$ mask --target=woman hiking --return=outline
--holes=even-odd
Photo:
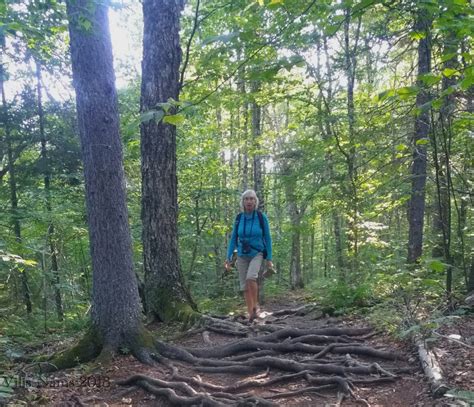
[[[249,189],[242,193],[240,201],[240,207],[241,211],[237,216],[233,228],[230,242],[228,247],[227,258],[224,265],[226,270],[230,270],[231,266],[232,258],[235,249],[237,246],[237,260],[236,264],[239,275],[240,289],[244,292],[244,296],[248,312],[250,323],[258,316],[258,287],[257,280],[259,272],[263,262],[266,261],[268,270],[273,268],[272,257],[272,243],[268,219],[265,214],[257,211],[259,200],[254,190]]]

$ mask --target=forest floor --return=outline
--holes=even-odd
[[[379,332],[358,338],[351,338],[351,342],[358,341],[367,347],[402,355],[402,360],[380,360],[371,356],[357,355],[346,356],[355,363],[351,366],[367,366],[374,362],[380,363],[387,375],[376,373],[361,377],[350,374],[350,379],[353,383],[353,395],[341,400],[341,393],[333,389],[325,389],[298,391],[305,388],[304,376],[268,383],[272,379],[289,374],[276,369],[270,369],[246,374],[198,372],[191,364],[173,360],[174,369],[183,377],[193,377],[203,382],[223,386],[233,386],[249,381],[244,393],[269,400],[277,406],[349,406],[362,405],[400,407],[445,406],[473,406],[472,402],[445,397],[433,398],[429,384],[425,377],[414,345],[408,341],[401,341]],[[138,374],[169,381],[171,377],[169,366],[158,364],[152,367],[141,364],[131,356],[118,357],[108,366],[85,366],[58,372],[42,379],[41,384],[27,384],[8,405],[87,406],[166,406],[183,404],[171,404],[166,397],[152,394],[136,386],[121,386],[116,382]],[[437,340],[432,347],[440,362],[446,384],[451,388],[468,391],[474,388],[474,315],[469,315],[438,330]],[[366,328],[370,326],[364,319],[352,317],[330,317],[323,315],[316,307],[309,312],[287,313],[277,321],[280,326],[302,330],[334,328]],[[188,349],[207,348],[219,349],[223,345],[245,340],[211,331],[197,330],[189,333],[183,333],[170,340],[174,345]],[[275,322],[274,314],[282,310],[297,310],[304,302],[300,297],[287,295],[283,298],[269,299],[262,309],[261,318],[249,326],[250,334],[246,337],[258,338],[262,333],[259,328]],[[283,359],[305,363],[309,355],[297,351],[280,354]],[[176,333],[177,326],[154,324],[149,329],[162,334]],[[396,377],[390,377],[391,372],[396,372]],[[379,379],[385,375],[386,382]]]

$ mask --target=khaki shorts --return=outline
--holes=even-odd
[[[252,257],[242,257],[238,256],[236,264],[239,275],[240,288],[242,291],[245,290],[245,286],[246,280],[257,280],[258,276],[262,264],[263,258],[263,254],[259,252],[256,256]]]

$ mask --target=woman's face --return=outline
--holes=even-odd
[[[254,210],[256,205],[256,198],[253,196],[245,196],[243,200],[244,208],[246,212],[250,212]]]

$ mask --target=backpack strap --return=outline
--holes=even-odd
[[[262,229],[262,237],[265,238],[265,232],[263,216],[262,212],[258,211],[257,212],[257,213],[261,229]]]
[[[267,251],[265,239],[265,228],[263,216],[262,212],[258,211],[257,212],[258,216],[261,229],[262,229],[262,240],[264,245],[263,254],[263,258],[266,259],[267,257]]]
[[[239,240],[238,234],[238,230],[242,214],[242,212],[241,212],[237,214],[235,221],[235,225],[234,227],[236,231],[236,245],[238,245],[238,238]]]

